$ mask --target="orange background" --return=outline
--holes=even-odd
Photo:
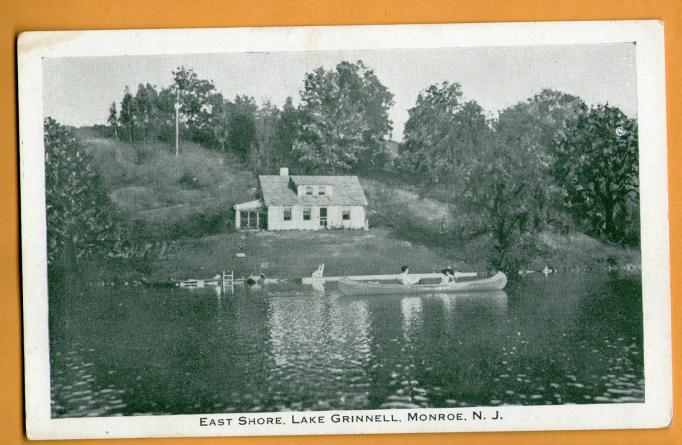
[[[0,444],[27,444],[23,423],[23,390],[21,332],[19,206],[15,36],[21,31],[43,30],[264,26],[422,23],[631,19],[659,19],[665,23],[671,245],[674,383],[675,413],[682,412],[680,384],[682,321],[679,308],[682,303],[677,291],[681,279],[679,247],[682,240],[682,221],[678,209],[682,208],[682,177],[674,174],[682,163],[682,154],[675,149],[681,145],[682,84],[677,66],[682,65],[682,0],[450,0],[402,0],[398,1],[378,0],[190,0],[147,0],[138,2],[131,0],[32,0],[20,1],[0,0],[0,342],[2,353],[0,364]],[[187,444],[193,443],[212,444],[224,443],[237,444],[392,444],[554,444],[682,444],[682,422],[678,417],[670,428],[658,430],[544,432],[520,433],[477,433],[359,436],[308,436],[193,439],[110,440],[104,443]],[[72,442],[80,444],[102,443],[94,440]]]

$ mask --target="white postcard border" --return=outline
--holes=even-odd
[[[30,439],[254,435],[390,433],[414,432],[499,431],[575,429],[656,428],[668,426],[672,418],[672,378],[665,91],[663,24],[656,21],[611,21],[605,22],[508,23],[448,25],[402,25],[323,27],[45,32],[22,33],[18,39],[21,197],[26,423]],[[126,55],[199,54],[256,51],[286,51],[541,45],[595,44],[636,41],[637,85],[640,162],[641,240],[643,299],[645,403],[633,404],[604,404],[545,406],[514,406],[442,409],[306,412],[306,416],[321,415],[328,421],[322,425],[291,424],[291,413],[264,413],[148,416],[50,419],[50,400],[45,198],[44,175],[42,59],[49,57],[86,57]],[[206,427],[200,425],[201,419],[237,418],[242,415],[254,419],[283,417],[287,425]],[[333,423],[330,416],[335,413],[341,415],[364,414],[396,416],[400,422],[352,423]],[[407,421],[407,412],[432,413],[462,413],[468,421]],[[473,411],[484,413],[488,420],[472,420]],[[503,419],[491,420],[497,410]]]

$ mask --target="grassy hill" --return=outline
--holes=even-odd
[[[208,149],[189,142],[181,142],[179,157],[175,157],[174,147],[162,143],[130,144],[99,136],[90,129],[79,129],[78,134],[80,140],[93,160],[94,167],[102,177],[112,202],[125,220],[132,224],[148,228],[149,236],[170,237],[193,237],[222,232],[227,228],[228,211],[234,203],[253,199],[256,183],[256,176],[248,171],[239,158],[231,154]]]
[[[440,194],[426,193],[416,185],[389,178],[360,178],[369,201],[368,216],[372,230],[347,232],[232,233],[231,221],[233,204],[253,199],[257,183],[256,177],[238,157],[185,142],[181,144],[179,157],[175,158],[174,147],[162,143],[130,144],[99,136],[90,129],[80,129],[78,135],[102,177],[112,202],[122,219],[143,242],[164,242],[164,260],[153,256],[141,262],[146,273],[159,276],[177,276],[177,271],[196,276],[229,268],[245,273],[262,269],[265,263],[271,273],[298,276],[307,275],[322,262],[327,263],[329,273],[389,273],[406,264],[423,271],[451,264],[461,270],[481,270],[488,267],[491,247],[484,238],[464,242],[451,231],[458,225],[456,207],[445,199],[455,191],[440,190]],[[527,262],[525,268],[539,270],[547,264],[564,269],[602,269],[615,257],[620,264],[639,264],[639,251],[606,245],[583,234],[559,234],[546,232],[537,235],[537,250]],[[166,243],[173,243],[172,260],[168,259]],[[246,259],[235,260],[237,252],[246,253]]]

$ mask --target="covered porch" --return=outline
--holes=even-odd
[[[265,207],[262,204],[260,200],[255,200],[237,204],[234,206],[235,214],[235,228],[239,230],[260,230],[267,229],[267,215]]]

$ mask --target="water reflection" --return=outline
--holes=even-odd
[[[642,402],[644,395],[641,319],[641,281],[585,276],[573,281],[529,278],[508,287],[507,291],[487,294],[439,294],[415,296],[341,297],[332,286],[323,293],[297,285],[266,286],[261,289],[243,289],[232,295],[216,295],[212,290],[116,289],[75,288],[50,308],[52,387],[52,413],[57,417],[142,414],[467,406],[477,405]]]
[[[339,301],[335,298],[329,299],[308,296],[304,298],[269,298],[270,352],[275,365],[270,371],[271,384],[268,389],[270,396],[278,402],[274,408],[278,410],[324,409],[354,407],[363,407],[367,405],[367,389],[369,385],[367,374],[370,359],[369,336],[370,321],[365,301]]]

